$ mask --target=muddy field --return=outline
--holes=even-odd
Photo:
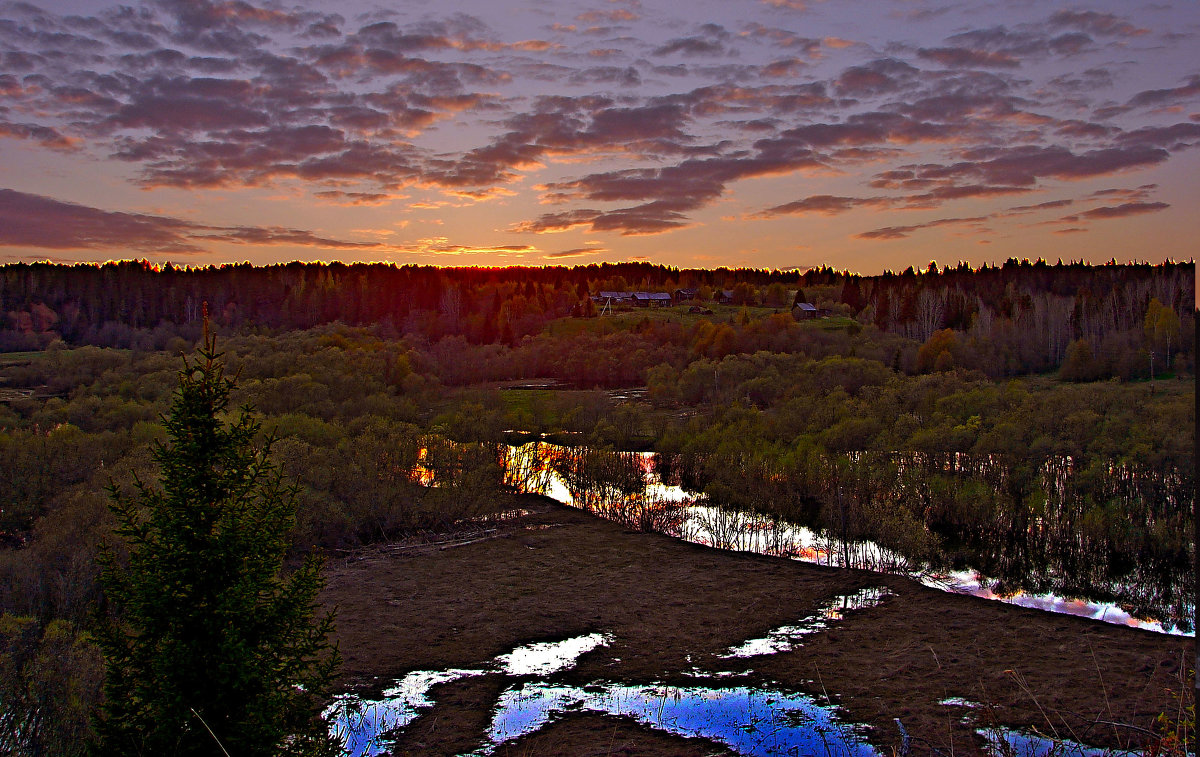
[[[344,659],[340,689],[376,692],[410,671],[486,666],[489,660],[530,642],[554,641],[597,632],[611,634],[611,643],[585,654],[574,668],[554,675],[554,681],[579,686],[598,681],[671,686],[761,686],[835,703],[842,722],[863,724],[871,744],[887,754],[902,744],[897,719],[911,736],[912,753],[971,754],[984,751],[981,727],[1008,726],[1102,746],[1136,745],[1160,713],[1174,711],[1191,640],[940,592],[901,577],[816,566],[783,559],[719,551],[654,534],[639,534],[543,498],[522,498],[528,515],[482,534],[439,537],[435,543],[379,546],[329,561],[323,601],[338,611],[337,636]],[[718,742],[672,735],[626,718],[576,711],[529,735],[501,745],[496,754],[565,755],[705,755],[731,753]],[[460,754],[481,748],[497,699],[512,679],[489,673],[443,684],[430,691],[434,703],[397,736],[397,754]],[[857,594],[866,588],[891,592],[875,605],[847,613],[787,652],[723,660],[728,649],[810,615],[837,597]],[[705,678],[704,670],[736,673],[733,677]]]

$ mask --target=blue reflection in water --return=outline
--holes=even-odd
[[[508,741],[537,730],[567,712],[584,711],[631,717],[646,725],[675,734],[702,737],[721,742],[743,755],[830,755],[854,757],[876,754],[855,727],[835,722],[832,708],[821,706],[807,696],[749,687],[718,688],[706,686],[673,687],[602,682],[580,687],[550,684],[545,678],[573,666],[582,654],[611,642],[611,636],[596,633],[557,642],[528,644],[495,659],[486,668],[411,672],[374,700],[346,694],[337,697],[326,713],[333,723],[333,732],[344,738],[344,754],[354,757],[383,754],[391,745],[386,733],[405,726],[432,704],[427,694],[433,686],[464,678],[498,672],[525,678],[536,676],[543,680],[518,682],[501,693],[485,743],[475,754],[486,756]]]
[[[414,671],[397,681],[396,685],[384,691],[379,699],[366,699],[348,694],[338,695],[324,714],[331,722],[331,731],[343,740],[343,753],[349,757],[365,757],[382,754],[390,748],[385,733],[405,726],[419,714],[419,710],[434,704],[426,695],[433,686],[466,677],[484,674],[483,670],[447,670],[443,671]]]
[[[1058,739],[1002,728],[987,728],[976,731],[987,740],[988,752],[999,757],[1130,757],[1144,753],[1140,751],[1094,747],[1063,739]]]
[[[747,687],[734,688],[641,686],[609,684],[578,687],[536,682],[515,686],[502,693],[488,736],[490,743],[474,754],[487,755],[506,742],[539,729],[564,712],[584,711],[631,717],[646,725],[680,735],[701,737],[722,742],[741,755],[802,755],[873,756],[878,754],[855,727],[835,722],[831,710],[802,695]]]

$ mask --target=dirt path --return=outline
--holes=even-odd
[[[987,725],[1021,726],[1105,746],[1126,745],[1138,732],[1097,721],[1149,728],[1159,713],[1173,710],[1182,661],[1189,659],[1191,640],[940,592],[899,577],[821,567],[788,560],[714,550],[653,534],[637,534],[544,498],[523,499],[531,514],[479,538],[444,539],[445,544],[401,549],[372,548],[328,564],[324,602],[337,607],[344,688],[380,689],[409,671],[478,666],[523,644],[606,631],[614,642],[583,656],[574,669],[558,675],[564,682],[581,685],[595,680],[696,686],[688,671],[726,669],[747,672],[736,681],[830,698],[840,707],[842,720],[867,724],[873,745],[888,751],[899,745],[898,718],[913,737],[914,753],[972,754],[983,748],[975,729]],[[672,736],[623,719],[588,714],[571,716],[502,749],[498,754],[724,754],[722,744]],[[398,754],[454,754],[478,748],[504,681],[483,675],[434,688],[435,707],[414,721],[398,741]],[[717,656],[737,644],[809,615],[832,598],[879,586],[893,594],[874,607],[851,612],[788,652],[743,660],[719,660]],[[953,697],[981,704],[973,709],[942,703]]]

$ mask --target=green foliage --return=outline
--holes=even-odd
[[[297,522],[288,546],[349,548],[496,512],[508,506],[496,460],[510,429],[540,432],[596,448],[662,451],[686,488],[708,493],[712,502],[841,534],[844,507],[847,537],[886,543],[907,556],[983,561],[993,575],[1019,582],[1012,553],[1043,555],[1042,591],[1097,554],[1099,569],[1124,576],[1130,565],[1191,565],[1191,495],[1194,476],[1194,325],[1189,296],[1173,297],[1168,289],[1092,288],[1108,299],[1079,299],[1073,316],[1039,295],[948,301],[943,326],[926,349],[897,318],[907,310],[902,285],[886,290],[862,280],[859,321],[838,317],[805,323],[755,306],[705,304],[716,314],[691,314],[687,306],[545,321],[598,284],[572,292],[500,281],[464,291],[456,332],[444,297],[369,327],[329,323],[292,331],[288,320],[247,329],[225,342],[230,370],[240,373],[229,405],[253,404],[277,439],[270,458],[296,486]],[[200,332],[181,327],[167,343],[175,354],[149,353],[139,334],[112,333],[138,350],[56,345],[0,364],[6,392],[33,395],[0,404],[0,529],[9,548],[0,547],[0,612],[36,618],[40,629],[59,617],[83,627],[101,594],[94,555],[112,520],[101,489],[111,476],[127,492],[158,473],[148,446],[169,436],[159,422],[177,385],[178,355]],[[1176,602],[1191,586],[1181,582],[1168,593],[1139,576],[1139,602]],[[862,475],[848,479],[840,502],[829,478],[831,460],[849,459]],[[1159,379],[1169,350],[1177,379],[1150,386],[1118,380],[1149,377],[1151,349]],[[843,284],[803,281],[806,301],[838,300]],[[555,379],[551,391],[504,390],[497,381]],[[737,282],[699,278],[685,285],[700,286],[702,299]],[[622,400],[609,390],[645,383],[645,401]],[[496,344],[501,318],[509,322],[513,344]],[[413,475],[423,459],[438,485]],[[642,287],[640,276],[604,288]],[[1090,348],[1092,361],[1081,360],[1080,336]],[[754,291],[771,295],[771,282],[763,278]]]
[[[1195,754],[1196,738],[1196,705],[1195,698],[1196,690],[1185,677],[1181,675],[1180,690],[1171,692],[1176,702],[1175,711],[1168,713],[1160,713],[1155,722],[1158,739],[1146,746],[1145,753],[1150,757],[1188,757]],[[1191,671],[1193,680],[1196,672]]]
[[[1085,340],[1078,340],[1073,342],[1068,346],[1066,356],[1060,369],[1059,378],[1065,381],[1081,382],[1094,380],[1102,376],[1102,368],[1096,360],[1090,343]]]
[[[135,498],[126,496],[114,484],[111,504],[128,557],[126,565],[114,551],[104,554],[103,582],[117,612],[102,628],[100,642],[106,658],[105,701],[97,726],[100,754],[284,755],[336,754],[339,749],[318,709],[339,658],[327,638],[332,626],[332,614],[316,617],[315,599],[320,586],[320,562],[310,556],[289,576],[282,569],[295,516],[295,494],[269,459],[269,442],[259,449],[253,447],[261,425],[243,409],[229,424],[224,419],[232,386],[212,339],[207,339],[195,362],[186,362],[166,425],[169,440],[153,453],[161,471],[158,487],[137,481]]]
[[[54,620],[44,627],[34,618],[2,614],[0,618],[0,753],[17,757],[44,755],[71,757],[85,754],[90,731],[90,709],[98,699],[102,672],[102,661],[99,651],[88,634],[66,620]]]

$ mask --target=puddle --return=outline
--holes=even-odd
[[[519,647],[509,654],[497,657],[495,661],[501,666],[502,672],[514,676],[547,676],[571,668],[580,656],[599,647],[611,643],[612,637],[607,634],[594,633],[585,636],[577,637],[558,642],[547,642],[535,643]]]
[[[938,705],[967,708],[977,708],[982,706],[980,703],[958,697],[950,697],[942,700],[938,702]]]
[[[425,708],[434,705],[427,695],[432,686],[498,671],[511,676],[549,676],[572,667],[581,655],[612,642],[611,634],[593,633],[556,642],[538,642],[518,647],[508,654],[498,656],[484,669],[454,669],[443,671],[413,671],[386,690],[376,699],[365,699],[349,694],[337,695],[325,714],[331,718],[333,733],[342,737],[345,743],[343,754],[349,757],[364,757],[386,753],[390,748],[390,742],[385,733],[406,726]]]
[[[584,711],[631,717],[645,725],[679,735],[701,737],[720,742],[742,755],[836,754],[851,757],[873,757],[878,754],[856,728],[836,721],[831,710],[802,695],[749,687],[712,688],[699,686],[683,688],[648,685],[594,684],[583,688],[542,683],[527,683],[503,692],[487,736],[490,743],[473,754],[489,755],[506,742],[542,728],[564,712]]]
[[[997,757],[1131,757],[1142,752],[1137,751],[1087,746],[1070,740],[1056,739],[1007,729],[989,728],[976,731],[987,740],[987,750]]]
[[[610,634],[593,633],[556,642],[540,642],[523,645],[479,668],[411,672],[373,700],[346,694],[338,696],[325,714],[333,721],[332,732],[344,740],[343,755],[357,757],[384,754],[392,747],[388,732],[406,726],[434,703],[427,695],[438,684],[499,671],[511,676],[535,676],[541,679],[509,686],[499,697],[485,744],[475,755],[489,755],[506,742],[535,731],[567,712],[584,711],[631,717],[651,727],[684,736],[698,736],[721,742],[742,755],[838,754],[853,757],[876,755],[859,728],[836,721],[834,708],[822,706],[806,695],[742,686],[723,688],[707,686],[674,687],[596,682],[580,687],[552,683],[545,679],[574,666],[581,655],[612,642]],[[845,609],[881,599],[884,591],[878,588],[836,599],[821,610],[821,618],[835,619]],[[703,674],[710,678],[724,677],[720,672]]]
[[[364,699],[348,694],[337,695],[325,714],[332,722],[331,731],[344,739],[343,754],[353,757],[362,757],[387,753],[391,741],[383,736],[388,732],[405,726],[419,714],[419,710],[434,704],[426,695],[433,686],[471,676],[485,674],[484,670],[447,670],[443,671],[414,671],[398,681],[396,685],[384,691],[378,699]]]
[[[962,593],[985,599],[996,600],[1023,607],[1061,614],[1067,614],[1113,624],[1124,625],[1166,634],[1186,636],[1194,635],[1194,630],[1186,630],[1177,625],[1138,618],[1111,602],[1090,601],[1077,598],[1067,598],[1052,594],[1032,594],[1022,591],[1000,593],[976,571],[968,570],[925,576],[923,582],[928,586],[958,593]]]
[[[782,626],[771,631],[765,637],[748,640],[735,647],[731,647],[726,654],[719,656],[723,659],[744,658],[786,652],[801,644],[803,637],[822,631],[834,623],[843,619],[846,612],[876,606],[885,598],[894,595],[885,587],[867,587],[852,595],[840,595],[819,609],[817,614],[803,619],[796,624]]]

